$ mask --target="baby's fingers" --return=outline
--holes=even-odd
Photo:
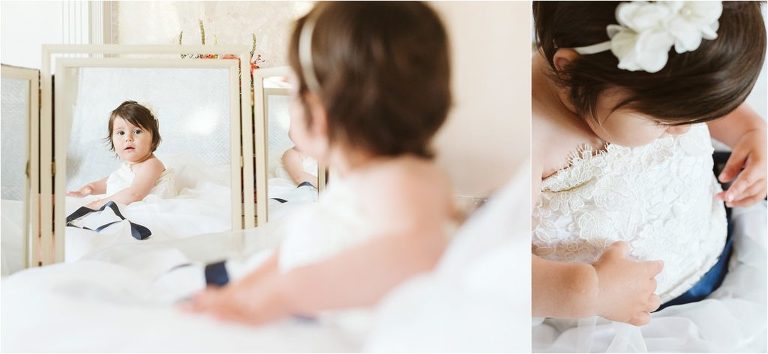
[[[755,199],[760,200],[766,196],[766,186],[765,179],[758,179],[755,183],[741,188],[736,191],[732,192],[734,196],[731,200],[726,200],[726,204],[730,207],[735,206],[742,206],[746,205],[747,201],[752,201],[753,204]]]
[[[748,168],[741,172],[732,184],[725,192],[725,196],[724,201],[728,202],[732,202],[743,198],[744,192],[759,181],[764,179],[766,176],[760,176],[758,172],[754,169]]]
[[[649,300],[648,307],[648,312],[650,312],[654,311],[660,307],[661,303],[660,297],[656,294],[652,294]]]
[[[720,182],[728,182],[734,179],[745,164],[748,154],[748,149],[741,148],[737,148],[732,151],[730,156],[727,161],[725,166],[722,171],[718,177]]]
[[[664,262],[661,260],[657,260],[653,261],[647,261],[643,262],[646,266],[647,273],[649,277],[653,278],[657,275],[662,271],[664,266]]]
[[[631,324],[637,326],[641,326],[647,324],[650,320],[650,314],[647,312],[640,312],[632,317],[629,322]]]
[[[730,207],[745,207],[750,206],[764,199],[765,198],[765,194],[761,195],[757,195],[751,196],[741,200],[732,202],[727,204]]]

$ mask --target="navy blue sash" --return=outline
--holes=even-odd
[[[132,222],[124,217],[120,212],[115,202],[109,201],[100,208],[96,210],[85,207],[86,206],[81,207],[71,214],[66,219],[66,226],[74,227],[98,232],[118,222],[125,220],[129,222],[132,236],[138,240],[144,240],[151,236],[151,231],[147,228],[141,225]],[[104,211],[106,208],[110,208],[120,220],[115,221],[99,226],[95,230],[82,226],[76,226],[73,222],[91,213]]]

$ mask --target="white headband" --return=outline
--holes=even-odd
[[[599,53],[610,49],[619,60],[618,68],[631,71],[641,70],[651,73],[659,72],[667,63],[669,50],[674,45],[677,54],[696,50],[703,39],[712,40],[717,38],[718,20],[722,13],[722,2],[659,1],[652,3],[639,1],[619,4],[615,13],[619,25],[612,24],[607,26],[608,41],[588,46],[573,48],[578,53],[584,55]]]
[[[303,75],[308,87],[311,91],[316,93],[320,92],[320,88],[319,81],[315,74],[315,70],[312,58],[312,40],[316,19],[317,16],[312,16],[310,15],[305,22],[302,28],[299,39],[299,60]]]

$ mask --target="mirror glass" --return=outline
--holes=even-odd
[[[111,112],[125,101],[135,101],[150,110],[157,121],[161,140],[154,154],[166,168],[144,199],[126,204],[116,203],[121,216],[117,216],[109,207],[68,222],[65,234],[65,261],[76,260],[93,251],[113,244],[177,239],[202,234],[232,230],[232,175],[231,130],[239,128],[239,109],[232,97],[239,97],[237,82],[232,90],[230,70],[223,68],[69,67],[67,75],[65,104],[72,118],[68,135],[55,138],[68,139],[66,174],[66,215],[72,220],[76,211],[94,201],[117,195],[130,186],[135,176],[134,167],[110,150],[109,123]],[[134,224],[147,228],[152,235],[143,240],[136,233],[138,229]],[[99,186],[89,196],[79,192],[90,184]]]
[[[290,84],[286,76],[282,75],[266,76],[263,81],[264,112],[267,131],[266,138],[267,189],[268,199],[268,220],[276,220],[287,214],[291,210],[304,204],[317,201],[319,184],[318,175],[318,165],[317,161],[298,150],[289,135],[291,121],[290,116]]]
[[[1,170],[2,220],[1,240],[2,264],[2,275],[5,276],[25,268],[28,237],[24,236],[28,231],[25,213],[26,193],[28,182],[26,176],[29,144],[28,137],[30,114],[30,81],[22,79],[4,77],[2,79],[1,109],[0,116],[2,128],[0,165]]]

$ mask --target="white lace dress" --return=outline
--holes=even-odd
[[[699,123],[683,135],[662,137],[645,146],[633,148],[611,145],[596,154],[588,147],[572,157],[570,166],[543,180],[541,195],[534,211],[533,253],[546,259],[573,262],[593,262],[612,242],[622,240],[629,243],[631,256],[644,260],[660,259],[665,262],[664,270],[657,278],[657,291],[663,302],[670,300],[688,290],[714,265],[722,251],[727,233],[724,204],[713,196],[721,190],[713,174],[712,146],[707,126]]]
[[[588,148],[573,157],[571,166],[544,180],[540,199],[534,210],[533,252],[548,259],[579,262],[592,262],[612,241],[625,240],[630,244],[632,256],[642,259],[662,259],[665,263],[664,271],[657,277],[659,294],[665,302],[684,292],[709,269],[721,253],[726,235],[726,222],[722,203],[713,198],[720,189],[712,172],[712,148],[707,125],[694,125],[684,136],[660,138],[647,146],[632,148],[610,145],[596,155]],[[766,345],[766,204],[762,202],[747,208],[734,208],[732,215],[734,246],[727,274],[721,286],[702,301],[667,308],[653,313],[649,324],[639,327],[594,317],[579,320],[557,319],[535,319],[532,331],[533,352],[729,352],[750,351],[765,352]]]

